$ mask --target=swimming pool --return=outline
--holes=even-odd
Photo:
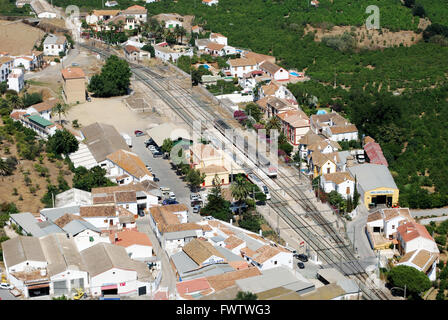
[[[209,69],[210,67],[210,66],[206,64],[202,64],[202,65],[205,69]]]
[[[297,77],[299,77],[299,74],[295,72],[290,72],[290,75]]]

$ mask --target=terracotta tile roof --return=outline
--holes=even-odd
[[[331,140],[326,139],[324,140],[319,140],[313,143],[308,145],[308,150],[313,151],[317,151],[321,152],[323,150],[328,146],[331,146],[333,150],[337,150],[341,149],[340,145],[336,142]]]
[[[398,217],[400,216],[398,210],[392,209],[383,209],[384,219],[386,221],[388,221],[396,217]]]
[[[258,234],[247,233],[248,237],[249,235],[250,237],[255,239],[266,243],[266,240],[258,235]]]
[[[180,231],[197,230],[203,230],[201,226],[195,223],[177,223],[179,224],[174,224],[168,225],[165,227],[164,232],[176,232]]]
[[[10,116],[12,119],[19,120],[21,116],[22,116],[28,112],[25,111],[15,111],[11,113]]]
[[[13,59],[11,57],[3,56],[5,57],[0,57],[0,64],[11,62],[13,62]]]
[[[112,232],[110,235],[110,239],[111,243],[117,245],[125,247],[128,247],[132,245],[153,246],[147,234],[137,231],[133,229],[126,229],[126,230],[118,232],[117,233],[118,241],[115,241],[115,236]]]
[[[228,171],[225,167],[216,165],[210,165],[205,167],[199,168],[199,170],[201,173],[210,174],[214,174],[227,173]]]
[[[224,240],[225,246],[225,247],[231,250],[235,248],[244,243],[245,242],[241,239],[233,235],[232,235],[228,237]]]
[[[167,226],[170,225],[176,225],[180,223],[180,222],[177,216],[173,213],[167,210],[162,206],[158,206],[156,207],[151,207],[149,210],[151,215],[156,223],[158,228],[161,233],[165,232]]]
[[[254,66],[257,64],[255,60],[251,59],[242,58],[238,58],[236,59],[230,59],[229,61],[229,65],[232,67],[252,66]]]
[[[254,251],[247,247],[245,247],[240,250],[240,251],[243,255],[247,256],[252,257],[256,254],[255,251]]]
[[[267,97],[263,97],[263,98],[256,101],[256,104],[262,108],[264,110],[268,109],[267,108],[267,101],[269,98],[269,96],[265,96]]]
[[[358,131],[355,125],[351,124],[350,125],[338,126],[331,126],[330,129],[331,133],[334,134],[341,134],[346,133],[357,132]]]
[[[152,176],[151,172],[148,170],[143,162],[137,154],[133,153],[120,149],[107,156],[106,159],[111,161],[124,170],[133,176],[137,178],[142,178],[145,176],[153,177]]]
[[[235,281],[238,280],[252,277],[261,275],[261,272],[255,267],[250,267],[242,270],[232,271],[217,275],[208,277],[206,278],[211,286],[215,291],[219,291],[235,285]]]
[[[69,223],[74,220],[80,220],[85,221],[82,217],[74,214],[69,214],[67,213],[65,214],[54,221],[55,224],[62,229],[63,228]]]
[[[347,180],[355,182],[354,181],[354,180],[348,172],[334,172],[336,173],[324,174],[323,177],[324,177],[326,181],[331,181],[338,185],[346,181]]]
[[[185,295],[190,293],[194,293],[210,289],[210,285],[207,279],[205,278],[199,278],[197,279],[189,280],[176,283],[176,287],[177,291],[180,295]]]
[[[375,141],[372,137],[368,136],[367,135],[364,139],[364,143],[365,145],[371,142],[375,142]]]
[[[80,216],[83,217],[101,217],[99,216],[105,217],[109,217],[116,216],[116,210],[115,206],[105,206],[99,205],[97,206],[90,206],[80,207]]]
[[[117,203],[132,202],[136,202],[136,192],[134,191],[123,191],[119,192],[115,192],[114,194],[115,198],[115,202]]]
[[[265,61],[268,61],[272,63],[275,63],[275,57],[273,56],[266,55],[253,52],[247,52],[246,54],[245,52],[245,57],[250,59],[254,59],[257,63],[261,63]]]
[[[98,16],[115,16],[119,14],[120,10],[94,10],[93,13],[93,15]]]
[[[200,265],[206,260],[212,256],[216,256],[219,257],[224,258],[220,252],[210,243],[208,241],[204,241],[197,239],[193,239],[183,247],[183,251],[194,261],[199,265]]]
[[[368,215],[367,220],[367,222],[371,222],[379,220],[382,220],[383,218],[382,213],[381,215],[381,211],[376,211]]]
[[[140,50],[134,46],[130,45],[126,45],[124,48],[124,49],[127,53],[140,52]]]
[[[214,42],[210,42],[207,44],[207,48],[213,51],[219,51],[225,47],[225,45],[219,44]]]
[[[147,11],[145,7],[138,5],[134,5],[127,8],[127,9],[122,12],[125,14],[131,14],[146,13]]]
[[[331,157],[327,154],[323,154],[319,152],[313,152],[311,155],[312,160],[313,164],[319,167],[321,167],[328,161],[330,161],[334,163],[335,164],[338,162],[336,161],[335,161],[333,157]]]
[[[268,245],[264,245],[255,251],[256,253],[255,255],[251,257],[254,261],[260,264],[262,264],[268,260],[268,259],[272,258],[281,252],[275,247]]]
[[[114,196],[112,195],[109,195],[105,196],[96,196],[92,197],[93,204],[99,204],[114,203]]]
[[[118,211],[119,223],[135,223],[135,218],[133,213],[126,209],[120,206],[117,207]]]
[[[414,250],[407,253],[399,260],[399,264],[406,263],[404,262],[409,262],[420,268],[421,271],[426,273],[435,261],[439,258],[439,254],[437,253],[433,253],[423,249],[417,249],[419,250]]]
[[[308,127],[310,126],[309,119],[306,115],[302,110],[287,110],[289,111],[282,112],[277,115],[280,119],[287,123],[291,126],[295,128],[302,127]]]
[[[164,209],[170,212],[177,212],[188,211],[188,207],[184,204],[170,204],[172,205],[167,205],[163,206]]]
[[[425,227],[417,223],[413,222],[409,222],[398,226],[397,231],[401,236],[404,241],[407,242],[419,237],[423,237],[430,240],[434,241],[434,240],[429,233]]]
[[[60,100],[55,98],[51,98],[51,99],[42,102],[31,106],[33,108],[38,112],[41,113],[41,112],[53,109],[56,105],[56,104],[60,102]]]
[[[264,70],[264,71],[269,73],[272,75],[273,75],[279,70],[283,68],[275,64],[268,61],[264,61],[260,66],[260,69]]]
[[[314,133],[310,130],[299,140],[299,143],[305,145],[309,146],[324,140],[324,138]]]
[[[275,93],[279,88],[276,84],[271,82],[269,85],[264,85],[261,87],[263,91],[264,95],[271,96],[275,95]]]
[[[218,229],[227,235],[234,235],[235,233],[230,229],[226,227],[222,227]]]
[[[144,191],[147,189],[146,186],[150,186],[156,188],[154,189],[158,189],[158,187],[154,182],[150,181],[145,181],[141,183],[133,183],[125,185],[122,185],[107,187],[92,188],[91,192],[93,195],[98,194],[111,194],[111,196],[114,192],[125,191]]]
[[[221,37],[226,38],[225,36],[219,33],[211,33],[210,36],[210,38],[217,38]]]
[[[64,79],[72,79],[85,78],[85,74],[84,72],[81,68],[77,67],[70,67],[68,68],[62,69],[62,71],[61,72]]]
[[[245,261],[231,261],[227,263],[236,270],[241,270],[246,269],[250,267],[248,263]]]

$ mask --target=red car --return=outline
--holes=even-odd
[[[134,132],[135,136],[139,137],[140,136],[144,135],[144,132],[140,130],[135,130]]]

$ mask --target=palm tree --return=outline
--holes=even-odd
[[[186,36],[187,33],[185,28],[182,26],[179,28],[179,36],[181,37],[181,41],[180,41],[182,44],[183,36]]]
[[[265,127],[266,129],[267,134],[270,135],[270,130],[273,129],[280,131],[281,127],[281,123],[278,117],[274,116],[271,118],[270,118]]]
[[[180,33],[180,29],[179,25],[176,25],[174,29],[174,35],[176,39],[176,42],[178,42],[178,40]]]
[[[13,109],[20,109],[24,107],[23,101],[18,95],[14,94],[7,96],[7,99],[10,105]]]
[[[230,188],[231,190],[232,197],[237,200],[238,203],[240,204],[247,199],[251,191],[251,187],[247,180],[243,177],[238,175],[232,183]],[[239,210],[240,212],[240,207]]]
[[[119,20],[117,23],[118,28],[119,32],[122,32],[122,29],[124,25],[124,21],[123,20]]]
[[[11,169],[8,164],[7,162],[0,158],[0,175],[5,176],[10,175],[11,173]]]
[[[61,121],[61,114],[65,115],[68,109],[68,105],[64,103],[64,104],[59,103],[58,102],[52,110],[52,114],[58,114],[59,116],[59,122],[62,126],[64,124]]]

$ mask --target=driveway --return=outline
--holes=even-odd
[[[154,158],[149,150],[144,146],[144,141],[148,139],[147,134],[139,137],[132,136],[132,146],[131,150],[139,156],[145,164],[149,165],[156,177],[161,180],[158,182],[159,186],[168,187],[175,193],[177,201],[184,204],[189,208],[188,219],[189,222],[197,222],[203,220],[199,214],[193,214],[190,204],[190,190],[187,184],[178,176],[172,168],[169,160],[161,158]]]

